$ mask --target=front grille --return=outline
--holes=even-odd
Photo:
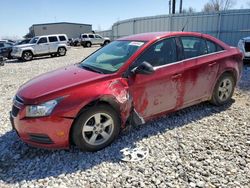
[[[53,142],[47,135],[41,134],[29,134],[30,141],[42,144],[53,144]]]
[[[246,52],[250,52],[250,42],[245,42],[245,50]]]
[[[23,104],[24,100],[23,102],[23,99],[16,95],[15,99],[19,104]]]
[[[13,117],[17,117],[18,113],[19,113],[20,109],[13,105],[12,107],[12,111],[11,112]]]

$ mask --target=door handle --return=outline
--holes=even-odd
[[[217,62],[212,62],[214,63],[211,63],[207,66],[211,67],[217,64]]]
[[[183,74],[176,74],[174,75],[170,78],[175,79],[180,78],[182,75]]]

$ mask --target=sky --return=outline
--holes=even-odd
[[[113,23],[117,21],[137,17],[150,16],[168,14],[169,7],[168,4],[169,0],[69,0],[1,0],[0,5],[1,9],[0,14],[0,38],[19,38],[25,35],[29,31],[29,27],[34,24],[57,22],[68,22],[92,24],[93,30],[103,30],[110,29]],[[183,8],[193,7],[198,13],[202,9],[204,5],[209,0],[183,0]],[[250,8],[250,5],[246,2],[250,2],[250,0],[244,0],[236,1],[234,8],[236,9],[243,8]],[[177,10],[179,1],[177,0]]]

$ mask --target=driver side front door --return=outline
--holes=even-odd
[[[182,64],[181,62],[178,63],[176,43],[174,38],[168,38],[155,43],[146,50],[137,60],[132,66],[136,66],[145,61],[151,64],[154,68],[155,72],[149,75],[137,74],[129,79],[129,87],[130,93],[133,98],[133,105],[135,110],[141,117],[145,119],[149,119],[153,117],[158,114],[173,110],[176,106],[178,102],[178,97],[181,93],[179,87],[179,83],[181,78]]]

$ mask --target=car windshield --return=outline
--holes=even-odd
[[[81,67],[92,71],[101,73],[106,74],[113,73],[117,71],[134,53],[144,45],[144,42],[134,41],[115,41],[97,51],[82,61],[80,65]]]
[[[33,37],[29,43],[32,44],[36,43],[38,39],[38,37],[34,37],[34,39]]]

